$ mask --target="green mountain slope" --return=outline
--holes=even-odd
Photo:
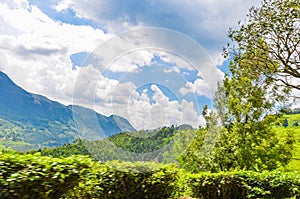
[[[95,141],[78,140],[74,143],[50,149],[45,149],[41,150],[42,155],[45,155],[57,157],[63,156],[65,157],[76,154],[89,155],[103,161],[110,160],[123,160],[134,161],[143,159],[146,160],[157,160],[160,162],[169,162],[176,159],[183,152],[193,139],[197,130],[192,130],[185,126],[181,126],[176,128],[168,127],[151,131],[141,131],[130,133],[120,133],[104,139]],[[296,142],[293,151],[293,158],[289,164],[283,169],[289,171],[300,171],[300,126],[294,126],[295,122],[300,123],[300,114],[292,114],[290,115],[284,115],[283,119],[278,124],[278,126],[274,126],[278,135],[283,134],[287,131],[291,131],[295,138]],[[289,124],[286,128],[282,125],[285,118],[287,118]]]
[[[281,125],[276,127],[276,131],[280,134],[282,132],[287,131],[291,131],[295,138],[296,143],[295,143],[293,151],[293,158],[289,164],[286,168],[286,170],[291,171],[295,171],[295,170],[300,172],[300,113],[296,114],[294,114],[284,115],[284,119],[286,118],[288,122],[288,126],[286,127],[282,126],[283,122],[282,120]],[[298,126],[295,124],[298,123]]]
[[[92,141],[84,140],[77,140],[73,143],[53,148],[46,148],[39,150],[42,155],[57,157],[67,157],[73,155],[89,155],[92,157],[102,161],[118,160],[129,161],[151,161],[155,160],[161,162],[169,162],[176,159],[176,158],[183,150],[174,151],[174,143],[180,142],[181,145],[185,141],[191,141],[191,139],[181,139],[183,134],[184,136],[191,135],[196,131],[187,129],[183,130],[177,130],[172,126],[170,127],[164,127],[160,129],[149,131],[125,132],[116,134],[104,139]],[[29,153],[34,153],[37,151],[32,151]]]

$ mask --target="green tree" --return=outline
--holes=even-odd
[[[277,136],[273,128],[279,116],[273,113],[273,106],[274,102],[270,95],[270,86],[264,73],[260,73],[256,71],[252,71],[253,66],[250,64],[255,64],[258,68],[262,62],[256,62],[248,61],[247,57],[250,52],[247,51],[240,56],[236,57],[231,63],[229,67],[230,71],[226,76],[222,83],[220,83],[215,96],[215,106],[219,115],[223,118],[220,120],[224,123],[225,130],[221,132],[219,140],[216,144],[214,150],[215,159],[218,163],[220,170],[227,170],[233,168],[258,169],[275,169],[282,165],[286,165],[289,161],[292,155],[292,147],[294,140],[292,135],[287,135]],[[266,57],[268,53],[256,48],[258,54],[262,57]]]
[[[218,90],[215,94],[215,111],[208,111],[206,105],[202,113],[206,121],[206,127],[199,130],[192,144],[181,157],[182,165],[189,170],[195,172],[206,170],[214,172],[235,169],[264,170],[264,169],[271,170],[287,164],[292,156],[292,150],[294,139],[292,135],[288,132],[285,134],[277,135],[273,128],[281,115],[274,114],[273,107],[274,99],[270,97],[270,87],[263,73],[252,72],[249,65],[254,63],[244,59],[248,56],[241,55],[232,60],[229,67],[229,72],[218,86]],[[265,52],[256,52],[262,56],[266,56]],[[247,50],[244,54],[248,54]]]
[[[217,142],[220,138],[221,132],[226,129],[219,125],[221,119],[217,115],[215,111],[208,111],[208,106],[205,105],[203,109],[202,114],[206,121],[206,127],[201,127],[196,131],[192,141],[188,148],[183,152],[179,158],[180,165],[187,170],[191,172],[196,172],[207,171],[216,172],[222,170],[218,164],[217,158],[217,154],[215,154],[215,147]]]
[[[248,61],[251,62],[262,63],[246,65],[246,67],[251,67],[251,70],[259,73],[263,73],[270,83],[280,86],[285,90],[290,89],[295,89],[300,90],[299,78],[300,78],[300,0],[262,0],[262,5],[259,7],[253,7],[250,9],[245,22],[239,22],[239,28],[236,30],[230,29],[229,34],[230,39],[235,42],[236,46],[231,46],[224,51],[226,55],[230,56],[234,53],[245,52],[247,49],[248,53],[242,56],[248,56]],[[265,52],[269,55],[266,57],[262,57],[257,54],[257,49]]]
[[[285,128],[288,127],[289,123],[288,125],[288,121],[285,117],[283,124],[283,125]]]
[[[292,150],[294,139],[289,131],[285,134],[277,135],[273,128],[280,115],[274,114],[274,104],[284,103],[293,89],[300,90],[299,80],[300,76],[300,34],[299,30],[300,20],[300,0],[262,0],[262,5],[257,8],[251,8],[247,19],[244,23],[240,22],[238,30],[229,30],[229,38],[234,42],[234,46],[230,45],[224,51],[225,56],[231,60],[228,73],[218,87],[215,97],[215,107],[217,115],[212,112],[208,113],[208,109],[206,105],[202,113],[206,121],[206,127],[200,130],[189,148],[181,157],[184,166],[188,169],[194,171],[208,170],[213,171],[236,169],[237,168],[259,170],[266,169],[271,170],[287,164],[292,156]],[[218,126],[220,121],[223,126]]]

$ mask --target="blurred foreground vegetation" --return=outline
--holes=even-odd
[[[275,171],[254,172],[252,171],[235,171],[215,173],[205,173],[191,174],[182,169],[177,168],[177,165],[172,165],[160,164],[149,162],[139,162],[133,163],[112,161],[114,162],[100,163],[95,161],[85,156],[73,156],[65,158],[55,158],[42,156],[38,153],[24,155],[13,152],[2,152],[0,158],[0,198],[7,198],[118,198],[126,198],[130,199],[147,198],[175,198],[183,196],[189,196],[197,198],[289,198],[300,198],[300,174],[287,172]]]

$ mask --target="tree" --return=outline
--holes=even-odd
[[[248,51],[248,53],[242,56],[250,56],[246,59],[248,62],[259,63],[261,64],[250,64],[246,66],[251,68],[252,71],[256,71],[263,74],[268,79],[269,83],[275,84],[285,90],[295,89],[300,90],[300,0],[262,0],[262,4],[261,7],[252,7],[247,16],[247,20],[243,23],[239,22],[239,28],[236,30],[230,29],[229,34],[229,38],[236,43],[236,46],[229,46],[226,50],[224,48],[225,56],[232,56],[232,53],[238,53]],[[257,49],[265,52],[269,55],[266,57],[262,57],[257,54]]]
[[[231,60],[228,73],[218,87],[215,97],[215,108],[220,118],[216,117],[211,111],[208,115],[206,106],[202,113],[207,122],[206,129],[202,129],[188,150],[182,155],[182,160],[186,161],[184,165],[193,171],[209,170],[214,171],[236,169],[248,169],[259,170],[266,169],[271,170],[287,164],[291,158],[294,140],[293,136],[289,131],[277,135],[273,128],[281,115],[275,113],[274,104],[284,103],[293,89],[300,90],[300,33],[299,29],[300,21],[300,0],[262,0],[261,7],[250,9],[247,20],[243,23],[239,23],[239,29],[229,31],[229,37],[235,44],[224,49],[224,55]],[[216,137],[212,148],[205,145],[207,138]],[[213,128],[217,123],[218,118],[223,123],[223,128]],[[211,136],[210,129],[218,133]],[[205,148],[209,148],[208,152],[203,152]]]
[[[215,95],[215,106],[219,114],[224,125],[225,130],[221,132],[220,137],[215,146],[213,154],[221,170],[228,170],[234,168],[257,169],[274,169],[281,165],[286,165],[292,156],[292,146],[294,142],[293,136],[288,133],[287,135],[277,136],[272,127],[275,123],[280,115],[273,114],[273,99],[269,97],[270,88],[269,90],[268,80],[262,72],[252,71],[253,65],[261,67],[262,62],[253,62],[248,60],[248,53],[252,54],[252,50],[241,53],[231,61],[229,68],[229,72],[225,77],[222,83],[219,83],[218,89]],[[255,54],[265,57],[269,53],[257,48]]]
[[[182,165],[189,170],[194,172],[206,170],[214,172],[235,169],[240,169],[261,170],[266,169],[271,170],[287,164],[292,156],[292,150],[294,139],[290,132],[288,132],[277,135],[273,128],[281,115],[274,114],[273,106],[274,102],[269,96],[270,89],[264,74],[251,71],[251,64],[255,64],[246,60],[248,50],[241,56],[235,57],[231,62],[229,68],[229,72],[221,83],[219,83],[214,102],[215,111],[207,111],[206,105],[202,113],[206,121],[206,127],[199,130],[192,144],[181,157]],[[267,55],[262,51],[256,53],[262,56]],[[219,125],[220,121],[222,125]]]
[[[293,126],[298,127],[299,125],[297,121],[295,121],[293,125]]]
[[[288,127],[288,121],[285,117],[283,124],[283,125],[285,128]]]

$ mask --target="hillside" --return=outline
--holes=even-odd
[[[89,109],[79,106],[67,106],[51,100],[43,96],[30,93],[18,86],[5,74],[1,72],[0,73],[0,144],[18,150],[25,150],[44,147],[53,147],[72,142],[75,139],[82,136],[93,135],[88,137],[90,139],[109,136],[124,131],[135,131],[134,127],[124,118],[118,116],[112,115],[108,117],[100,114]],[[81,129],[75,126],[76,124],[73,119],[74,113],[76,114],[77,122],[90,124],[84,133]],[[91,124],[89,116],[90,115],[96,116],[96,121]]]
[[[294,114],[284,115],[284,118],[286,118],[288,122],[288,126],[286,127],[280,126],[276,127],[276,129],[278,133],[287,131],[291,131],[295,138],[296,143],[295,143],[293,151],[293,158],[287,167],[286,170],[291,171],[296,171],[294,170],[300,171],[300,118],[300,114],[298,113],[299,114]],[[296,126],[296,121],[299,125],[299,126]]]
[[[170,162],[176,159],[184,151],[180,147],[185,148],[192,140],[195,130],[191,130],[187,129],[183,130],[177,130],[172,126],[170,127],[165,127],[150,131],[124,132],[116,134],[101,140],[91,141],[80,139],[74,141],[76,142],[53,148],[44,148],[39,151],[43,155],[55,157],[68,157],[72,155],[88,155],[102,161],[118,160],[129,161],[151,161],[155,160],[159,162]],[[38,151],[30,151],[33,154]]]
[[[103,140],[92,141],[80,140],[76,140],[75,143],[71,143],[66,145],[54,148],[39,150],[43,155],[57,157],[66,157],[79,154],[86,155],[91,155],[103,161],[112,160],[140,160],[142,155],[146,154],[148,159],[152,160],[156,159],[160,162],[169,162],[172,158],[175,159],[183,152],[178,145],[184,145],[192,141],[197,130],[192,130],[188,128],[183,128],[186,126],[181,126],[173,129],[170,127],[165,127],[151,131],[142,131],[122,133],[116,134]],[[296,121],[300,122],[300,114],[293,114],[289,115],[284,115],[282,121],[280,121],[278,126],[274,127],[278,135],[279,136],[287,131],[291,131],[295,138],[296,143],[295,143],[293,151],[293,158],[289,164],[283,169],[290,171],[300,171],[300,126],[292,126]],[[286,117],[290,125],[286,128],[281,125]],[[178,148],[177,149],[165,147],[170,144]],[[151,152],[159,151],[161,148],[160,154],[151,154]],[[136,155],[135,159],[131,158],[132,154]],[[182,137],[187,136],[186,139]],[[34,153],[35,151],[30,152]]]

